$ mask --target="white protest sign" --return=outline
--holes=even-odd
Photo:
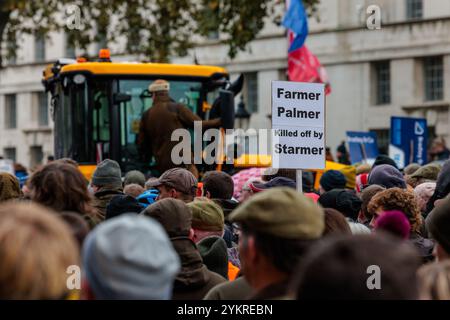
[[[0,159],[0,172],[5,172],[9,173],[13,175],[15,174],[14,165],[12,160],[4,159]]]
[[[325,169],[325,88],[324,84],[316,83],[306,83],[282,81],[272,81],[272,167],[277,168],[302,169]]]

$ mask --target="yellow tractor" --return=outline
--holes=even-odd
[[[83,173],[89,180],[97,163],[106,158],[115,159],[125,172],[135,169],[146,173],[151,172],[155,164],[148,161],[143,161],[136,143],[142,114],[152,106],[152,99],[147,90],[150,83],[157,79],[163,79],[170,82],[170,97],[177,102],[183,103],[203,120],[221,117],[223,129],[232,129],[234,124],[234,97],[236,90],[229,81],[229,74],[224,68],[213,66],[123,62],[111,62],[108,49],[101,49],[98,61],[87,61],[83,58],[74,59],[61,59],[44,70],[42,83],[51,95],[51,113],[55,124],[54,131],[54,143],[55,159],[67,157],[77,160]]]

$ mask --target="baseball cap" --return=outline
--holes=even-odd
[[[158,187],[163,185],[169,187],[173,188],[183,193],[195,196],[197,188],[197,180],[193,174],[187,170],[182,168],[173,168],[166,171],[156,180],[152,181],[147,184],[149,188],[153,188]]]

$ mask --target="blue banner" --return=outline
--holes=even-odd
[[[378,156],[379,150],[378,152],[377,138],[376,133],[372,132],[355,132],[347,132],[347,142],[349,147],[350,159],[352,164],[365,162],[371,164],[376,160],[374,159]]]
[[[418,163],[419,165],[423,165],[427,163],[427,142],[428,136],[427,123],[426,119],[421,118],[391,117],[391,126],[390,137],[389,156],[395,160],[399,168],[403,168],[411,163]]]

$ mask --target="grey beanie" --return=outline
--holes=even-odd
[[[137,184],[143,187],[144,189],[146,180],[145,177],[145,175],[141,172],[136,170],[132,170],[132,171],[127,172],[124,178],[124,186],[131,184]]]
[[[103,186],[107,185],[117,187],[119,188],[122,187],[121,172],[120,166],[115,160],[106,159],[98,164],[96,169],[93,174],[92,179],[92,184],[99,186]]]
[[[96,299],[161,299],[170,299],[172,294],[174,280],[180,269],[180,261],[165,231],[157,221],[149,217],[125,214],[104,222],[96,227],[88,236],[84,243],[82,251],[83,265],[88,284],[92,290]]]
[[[402,189],[406,189],[406,183],[404,178],[402,174],[398,169],[391,165],[387,164],[383,164],[377,166],[372,169],[369,175],[368,180],[368,185],[374,185],[374,184],[382,186],[388,189],[397,187]]]

